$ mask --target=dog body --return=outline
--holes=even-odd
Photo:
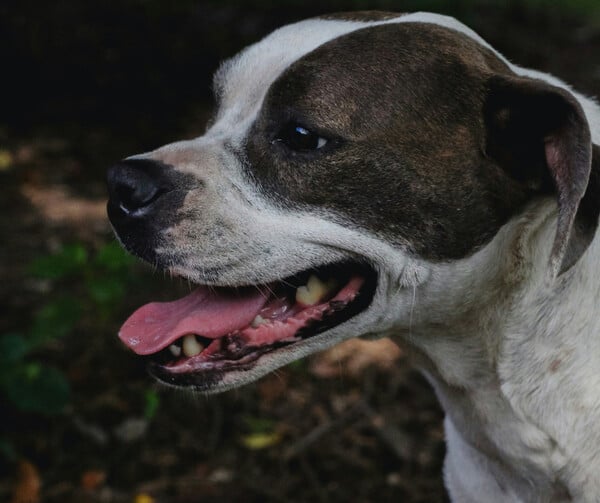
[[[444,479],[454,502],[600,501],[600,351],[596,343],[600,333],[598,264],[600,245],[595,233],[600,205],[600,108],[555,78],[511,64],[470,29],[451,18],[427,13],[407,14],[357,13],[305,21],[280,29],[223,65],[214,78],[219,109],[203,137],[170,145],[125,161],[109,173],[109,214],[117,235],[131,252],[196,283],[218,287],[273,284],[300,271],[355,259],[369,264],[377,279],[365,309],[311,337],[293,339],[293,344],[267,337],[271,347],[243,365],[181,363],[187,370],[157,373],[163,381],[211,392],[237,387],[285,364],[353,336],[391,336],[409,350],[433,386],[446,412],[447,454]],[[175,341],[124,328],[120,337],[136,352],[148,355]],[[229,337],[229,346],[241,343]]]

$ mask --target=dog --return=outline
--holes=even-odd
[[[129,252],[199,286],[182,300],[144,305],[125,322],[118,336],[133,351],[148,358],[151,374],[166,384],[212,394],[244,385],[283,365],[352,337],[391,337],[408,350],[433,387],[445,411],[446,455],[443,478],[453,502],[600,502],[600,291],[600,242],[596,235],[600,203],[600,107],[556,78],[512,64],[470,29],[452,18],[428,13],[405,14],[365,12],[325,16],[282,27],[222,65],[213,79],[218,108],[203,136],[128,158],[108,170],[108,214],[118,239]]]

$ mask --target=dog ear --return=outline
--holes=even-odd
[[[486,154],[500,164],[505,171],[535,193],[556,193],[558,205],[557,229],[550,257],[551,272],[554,277],[569,269],[582,255],[594,237],[600,211],[600,184],[597,172],[591,178],[592,183],[589,188],[592,159],[592,146],[590,129],[580,104],[567,90],[550,85],[544,81],[514,76],[494,76],[489,79],[484,110],[484,118],[487,132],[486,145]],[[587,189],[588,195],[582,203]]]

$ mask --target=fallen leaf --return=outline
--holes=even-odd
[[[13,163],[13,156],[8,150],[0,149],[0,171],[5,171],[9,169]]]
[[[134,503],[155,503],[155,499],[153,497],[146,493],[141,493],[136,495],[134,499]]]
[[[28,461],[23,460],[18,463],[17,472],[17,479],[14,488],[11,503],[36,503],[40,501],[40,497],[41,481],[39,473],[36,467]]]
[[[22,194],[36,209],[46,219],[52,223],[66,225],[90,225],[100,228],[106,225],[106,199],[88,199],[71,195],[65,186],[42,186],[31,184],[24,184],[21,189]]]
[[[130,443],[141,439],[145,434],[148,428],[149,424],[148,420],[144,418],[140,418],[132,417],[125,420],[115,427],[113,431],[116,437],[124,443]]]
[[[310,367],[311,373],[322,378],[331,378],[343,375],[357,376],[370,365],[388,371],[402,355],[401,349],[392,341],[388,337],[372,341],[354,338],[343,342],[326,351],[321,353],[314,358]]]
[[[241,441],[242,445],[248,449],[253,450],[259,450],[267,448],[277,444],[281,441],[281,436],[279,432],[274,432],[270,433],[255,433],[251,434],[241,437]]]
[[[99,470],[88,470],[82,474],[81,481],[81,486],[85,489],[90,491],[96,489],[103,484],[106,479],[106,472]]]
[[[218,484],[222,484],[231,482],[234,476],[233,471],[229,469],[221,467],[222,468],[217,468],[212,472],[210,474],[207,479],[211,482]]]

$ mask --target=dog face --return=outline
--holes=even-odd
[[[318,19],[284,27],[223,65],[214,78],[218,109],[205,135],[124,160],[109,171],[109,216],[119,239],[129,251],[200,286],[186,298],[166,304],[148,304],[133,314],[121,329],[120,338],[138,354],[151,355],[151,371],[163,382],[217,392],[254,380],[272,369],[352,336],[402,334],[422,326],[449,324],[475,305],[474,299],[514,263],[520,227],[514,222],[549,216],[558,205],[556,232],[544,258],[554,274],[566,269],[583,253],[593,234],[598,211],[595,204],[580,204],[588,183],[591,159],[591,136],[580,105],[570,93],[547,83],[516,75],[508,63],[465,27],[440,15],[383,15],[376,20]]]

